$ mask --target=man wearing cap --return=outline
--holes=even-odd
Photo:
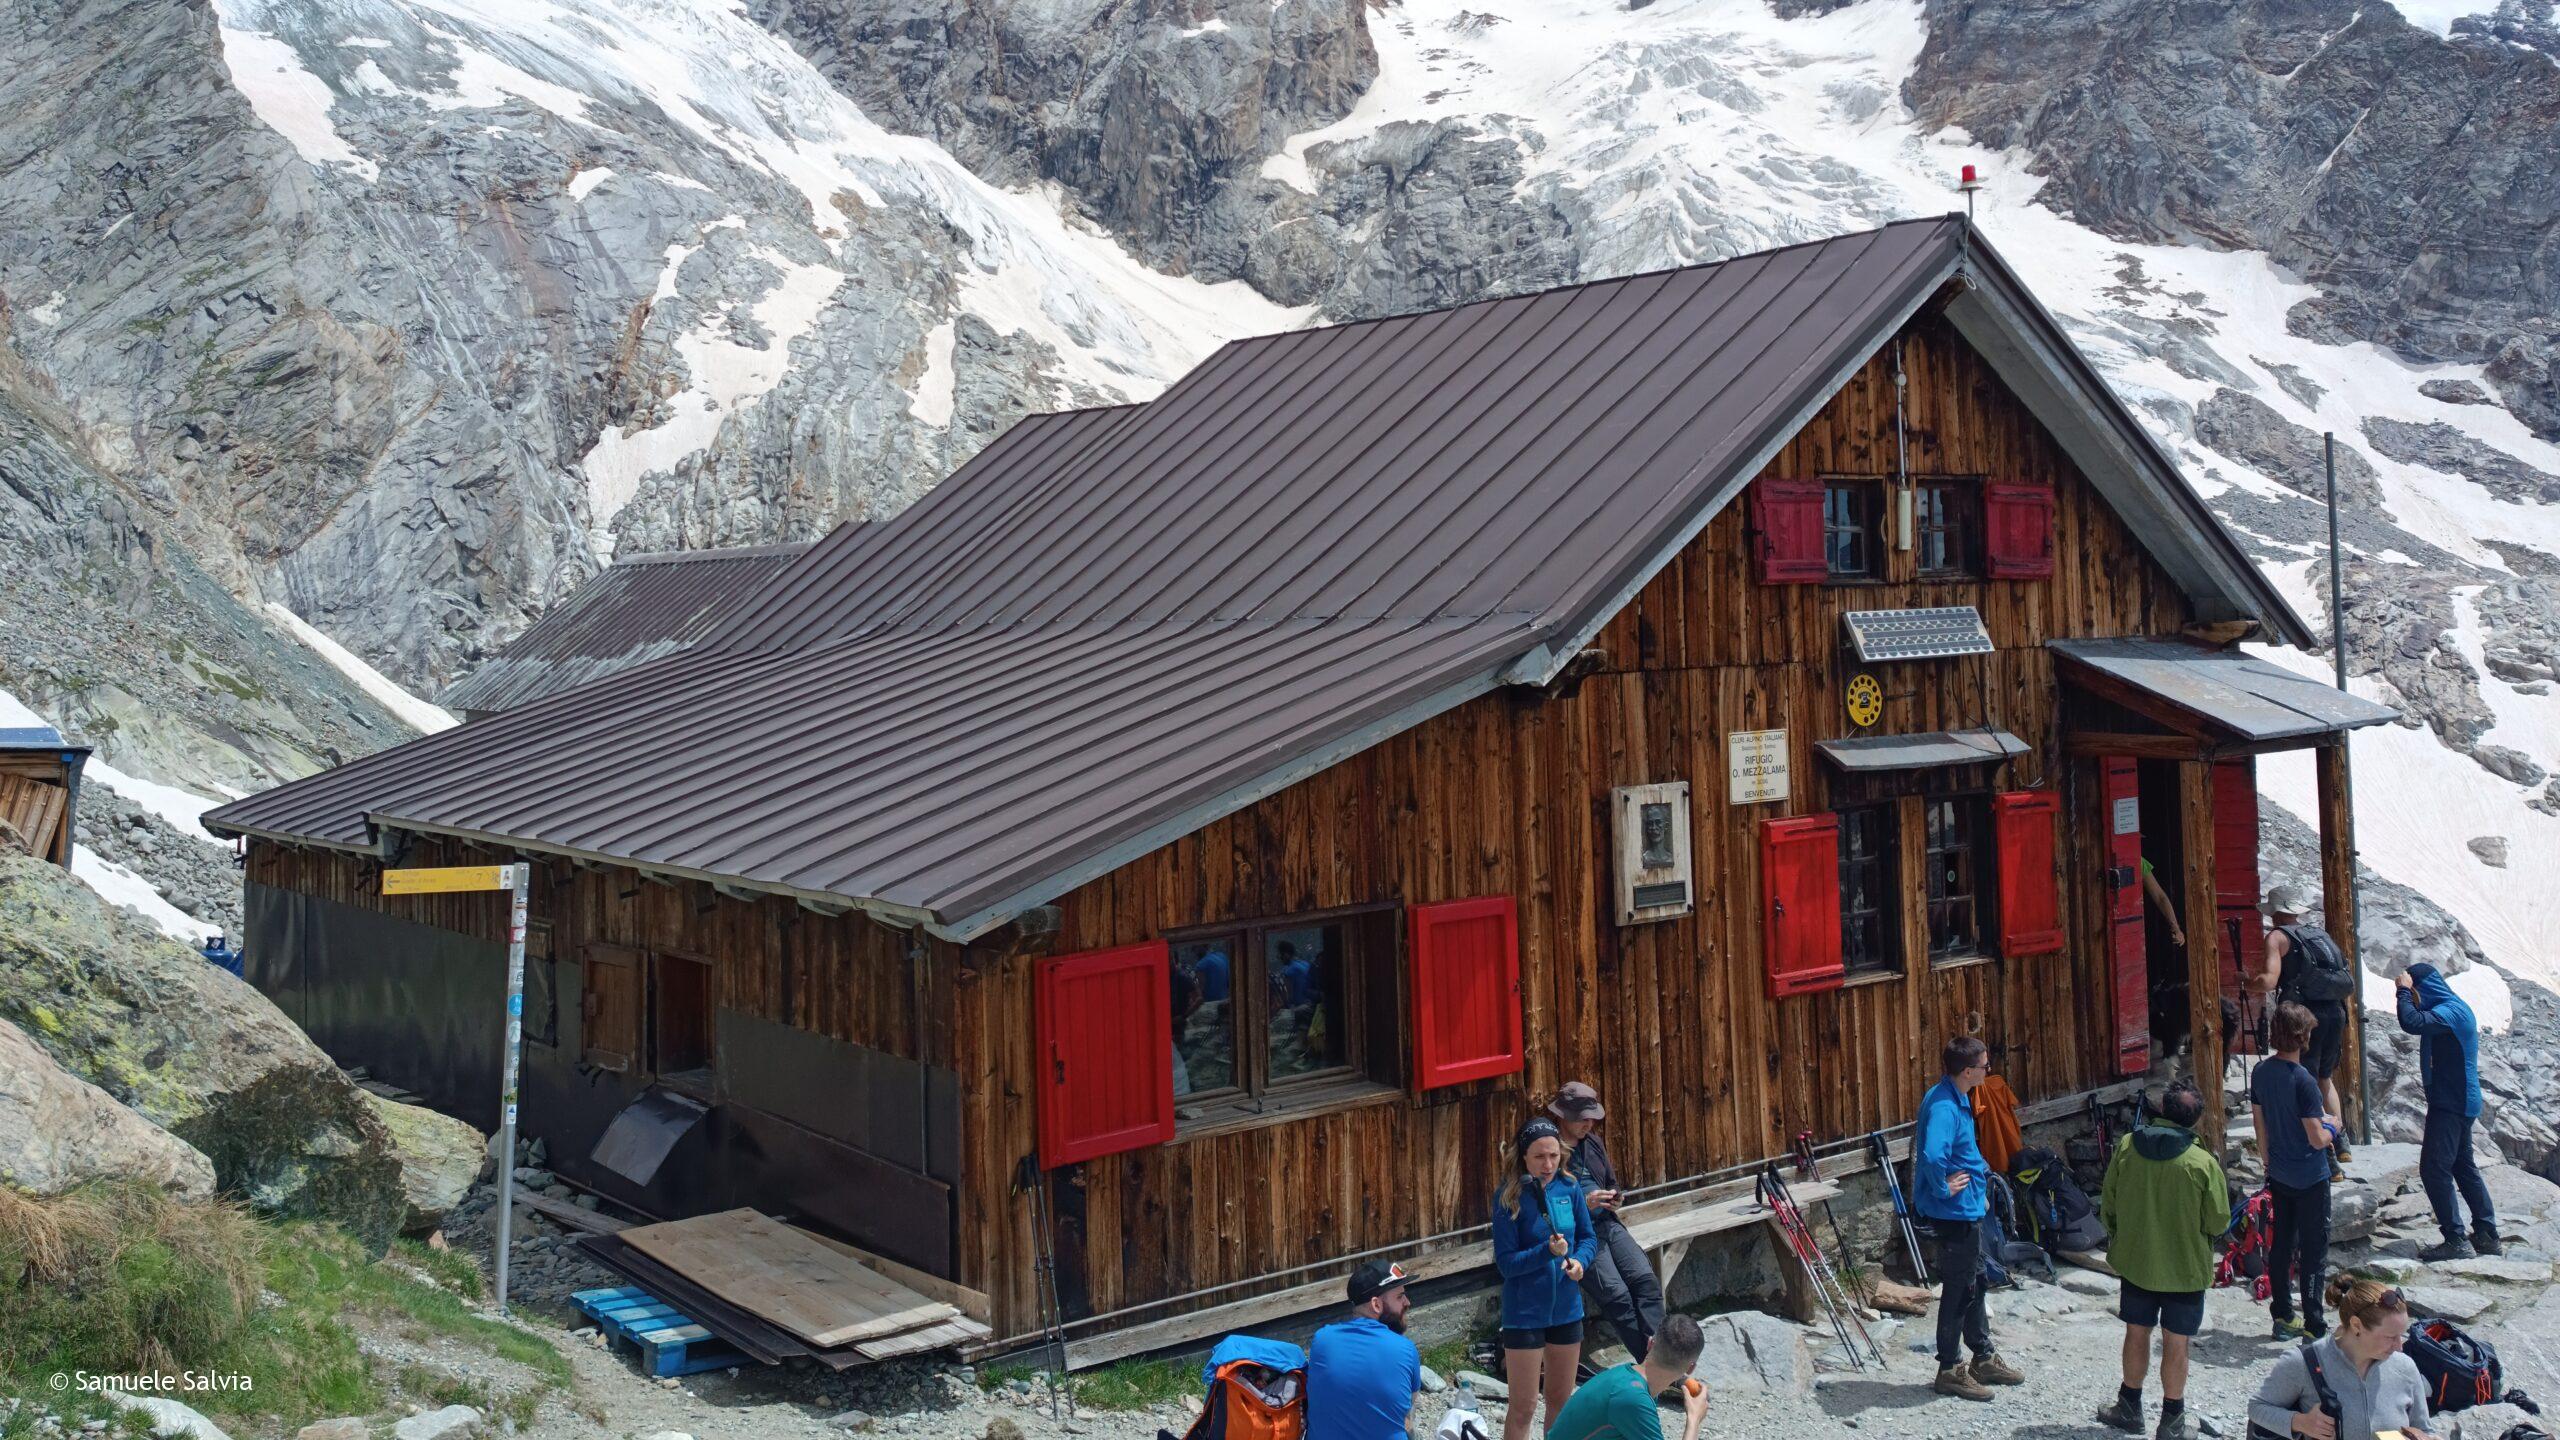
[[[2265,942],[2263,967],[2254,985],[2278,1002],[2300,1003],[2312,1013],[2315,1029],[2300,1062],[2319,1083],[2327,1120],[2334,1126],[2343,1112],[2333,1075],[2342,1057],[2348,1019],[2346,1005],[2355,996],[2355,973],[2332,938],[2303,918],[2311,903],[2303,886],[2282,882],[2271,889],[2264,901],[2271,923]],[[2330,1154],[2341,1163],[2349,1159],[2345,1144],[2336,1144]]]
[[[1307,1372],[1305,1440],[1404,1440],[1419,1381],[1420,1361],[1417,1346],[1403,1334],[1409,1303],[1406,1273],[1396,1264],[1372,1261],[1359,1266],[1346,1286],[1353,1313],[1348,1319],[1319,1329],[1311,1340]]]
[[[1618,1215],[1623,1193],[1599,1130],[1606,1112],[1593,1086],[1580,1081],[1568,1081],[1547,1106],[1568,1149],[1563,1169],[1579,1183],[1593,1222],[1598,1247],[1581,1283],[1590,1304],[1610,1323],[1636,1363],[1642,1364],[1665,1315],[1662,1287],[1647,1256]]]

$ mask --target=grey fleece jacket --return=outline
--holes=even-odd
[[[2414,1361],[2405,1354],[2395,1354],[2376,1363],[2360,1378],[2352,1361],[2330,1337],[2311,1345],[2341,1411],[2337,1432],[2342,1439],[2392,1433],[2402,1426],[2426,1427],[2430,1418],[2425,1383]],[[2299,1346],[2279,1360],[2248,1407],[2251,1422],[2282,1435],[2289,1435],[2292,1416],[2318,1410],[2318,1396]]]

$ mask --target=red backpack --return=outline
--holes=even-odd
[[[1249,1359],[1236,1359],[1217,1368],[1207,1393],[1204,1408],[1180,1440],[1302,1440],[1305,1426],[1303,1370],[1279,1370]],[[1170,1432],[1159,1432],[1159,1440],[1170,1440]]]
[[[2213,1284],[2218,1287],[2247,1283],[2253,1299],[2265,1302],[2272,1292],[2273,1278],[2269,1273],[2272,1252],[2273,1210],[2271,1191],[2263,1187],[2235,1207],[2229,1240],[2217,1265]]]

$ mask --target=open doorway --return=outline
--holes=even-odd
[[[2263,966],[2265,931],[2258,909],[2260,892],[2258,802],[2253,761],[2245,757],[2216,762],[2212,767],[2214,850],[2212,911],[2221,984],[2211,1002],[2218,1010],[2225,1057],[2266,1054],[2267,1003],[2246,981]],[[2138,766],[2143,859],[2149,868],[2145,889],[2145,932],[2155,1041],[2173,1053],[2189,1048],[2191,1022],[2187,946],[2181,942],[2188,902],[2188,877],[2179,810],[2179,761],[2145,759]]]

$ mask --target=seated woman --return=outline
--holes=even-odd
[[[2376,1434],[2426,1437],[2429,1418],[2425,1382],[2414,1361],[2403,1353],[2411,1316],[2402,1292],[2369,1278],[2341,1274],[2330,1281],[2324,1299],[2338,1323],[2328,1337],[2307,1343],[2282,1358],[2261,1386],[2248,1411],[2252,1430],[2313,1440],[2359,1440]],[[2332,1415],[2325,1400],[2335,1400]]]
[[[1504,1440],[1526,1440],[1539,1396],[1543,1393],[1549,1426],[1573,1392],[1583,1330],[1583,1297],[1579,1284],[1596,1251],[1596,1236],[1580,1185],[1561,1171],[1565,1151],[1559,1129],[1550,1119],[1537,1118],[1522,1127],[1507,1150],[1513,1167],[1493,1199],[1491,1220],[1495,1263],[1501,1277],[1501,1339],[1509,1398],[1504,1423]]]

